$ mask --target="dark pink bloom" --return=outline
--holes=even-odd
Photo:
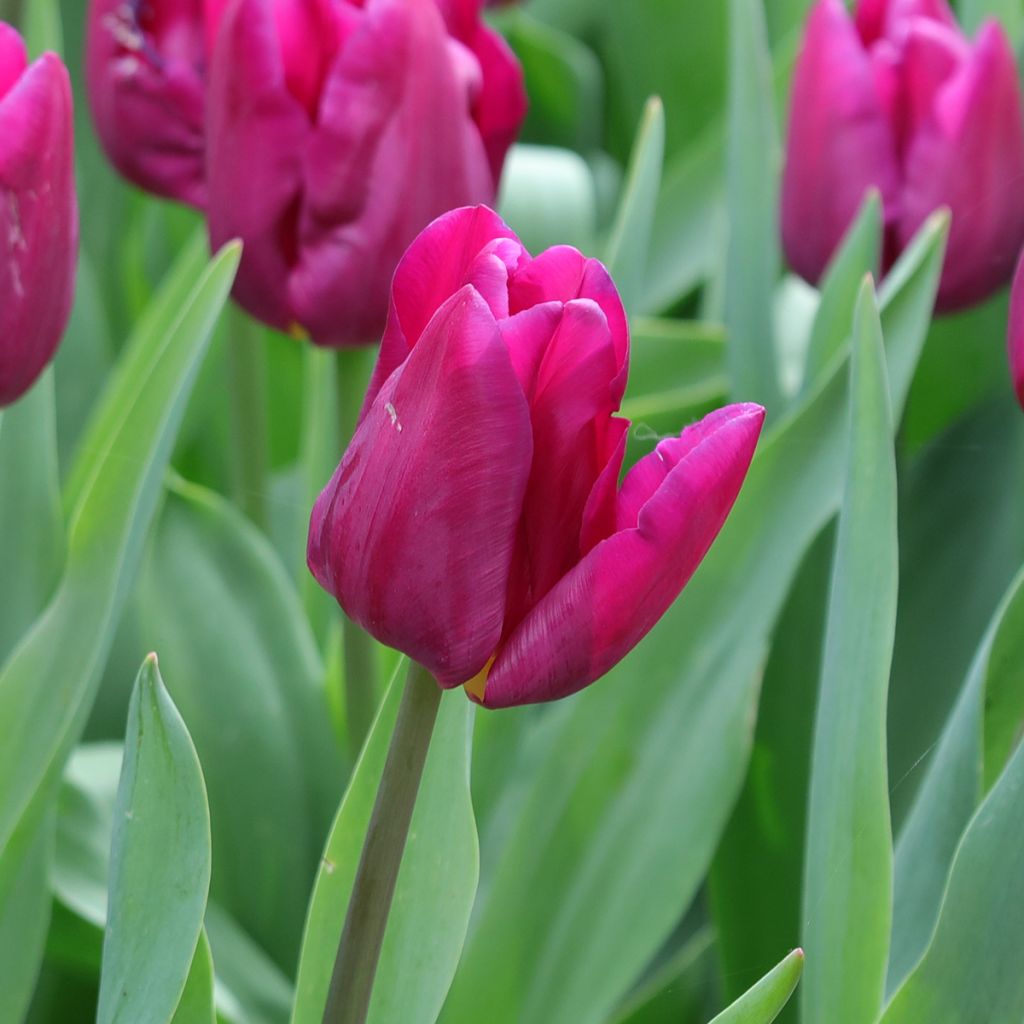
[[[71,90],[67,71],[58,57],[49,52],[29,66],[22,40],[14,29],[0,21],[0,408],[14,401],[28,390],[54,355],[67,324],[73,298],[78,238],[78,211],[74,187],[73,116]]]
[[[493,199],[507,150],[526,112],[521,70],[502,40],[481,22],[478,0],[228,0],[214,50],[209,99],[209,221],[214,246],[239,236],[246,246],[234,293],[244,308],[278,329],[302,328],[320,345],[340,346],[376,341],[384,325],[389,281],[402,252],[425,225],[448,208]]]
[[[206,84],[206,32],[203,0],[93,0],[89,7],[86,70],[87,93],[98,135],[110,160],[125,178],[150,192],[204,208],[206,197],[204,162],[204,100]]]
[[[943,206],[952,211],[951,232],[937,306],[946,312],[978,302],[1008,281],[1024,235],[1024,204],[1019,200],[1024,173],[1024,124],[1014,55],[1003,30],[994,20],[985,23],[973,44],[960,32],[945,0],[861,0],[851,20],[841,0],[818,0],[809,18],[794,81],[782,199],[783,240],[790,266],[808,281],[817,282],[870,186],[882,193],[886,227],[885,270],[932,212]]]
[[[359,426],[341,464],[313,508],[307,562],[318,581],[374,636],[424,664],[445,688],[463,685],[489,708],[552,700],[575,692],[600,677],[636,645],[678,596],[724,523],[744,479],[762,426],[763,409],[741,404],[719,410],[657,446],[618,484],[629,421],[616,416],[626,383],[629,346],[627,322],[614,284],[601,264],[566,246],[551,248],[533,259],[497,214],[478,206],[454,211],[434,222],[409,248],[395,274],[387,327]]]
[[[1013,384],[1020,404],[1024,407],[1024,256],[1018,264],[1011,291],[1011,297],[1008,334],[1008,352]]]

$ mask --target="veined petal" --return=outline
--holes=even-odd
[[[705,555],[729,513],[745,477],[763,423],[763,410],[756,406],[742,406],[733,414],[718,418],[718,428],[707,432],[673,467],[641,509],[636,527],[618,532],[598,545],[539,603],[501,647],[486,683],[483,704],[495,708],[557,699],[572,694],[600,677],[637,645],[676,598]]]
[[[334,476],[313,509],[308,546],[308,565],[320,584],[335,595],[345,611],[382,642],[398,648],[427,667],[444,686],[460,685],[478,673],[493,654],[501,634],[512,550],[532,455],[529,411],[489,307],[470,285],[443,303],[405,362],[381,387]]]

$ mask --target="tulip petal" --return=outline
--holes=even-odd
[[[528,103],[521,66],[503,38],[482,23],[475,36],[472,47],[483,73],[482,87],[474,107],[474,114],[490,164],[495,190],[498,186],[507,152],[516,139],[527,112]]]
[[[297,206],[301,196],[303,151],[311,129],[305,109],[285,88],[283,59],[270,0],[236,0],[225,12],[215,48],[208,98],[208,141],[209,231],[214,249],[237,237],[243,240],[244,250],[234,290],[235,297],[252,315],[280,329],[287,330],[297,320],[288,299],[287,280],[297,254]]]
[[[301,320],[320,344],[337,345],[376,342],[385,326],[391,272],[418,231],[448,209],[494,199],[494,185],[478,129],[471,118],[470,99],[451,54],[451,41],[433,0],[369,0],[360,27],[351,35],[328,76],[306,162],[306,194],[302,212],[300,255],[291,283],[291,298]]]
[[[66,69],[54,54],[46,54],[30,66],[0,101],[0,262],[0,407],[10,403],[27,391],[54,354],[67,323],[73,297],[78,238],[78,211],[74,185],[71,87]]]
[[[493,654],[501,635],[511,555],[532,455],[529,411],[488,304],[468,285],[443,304],[406,360],[381,387],[334,476],[312,510],[307,562],[319,583],[335,595],[346,612],[382,642],[398,648],[427,667],[444,686],[460,685],[477,674]]]
[[[1024,257],[1018,263],[1012,288],[1008,328],[1008,353],[1013,385],[1020,404],[1024,408]]]
[[[819,0],[810,16],[794,78],[781,209],[783,243],[790,266],[807,281],[816,284],[870,187],[880,189],[887,221],[898,215],[900,180],[893,132],[874,84],[873,67],[840,0]]]
[[[946,0],[858,0],[855,13],[856,27],[865,45],[871,45],[884,36],[897,41],[905,26],[911,19],[927,19],[952,28],[956,28],[956,20]]]
[[[705,555],[729,513],[745,477],[763,423],[763,410],[757,406],[737,406],[717,418],[715,429],[701,432],[696,445],[684,440],[685,452],[640,510],[637,526],[617,533],[597,546],[533,609],[499,651],[486,683],[483,704],[494,708],[558,699],[577,691],[603,675],[641,640],[676,598]]]
[[[922,125],[906,153],[904,205],[898,227],[900,245],[906,245],[930,213],[944,205],[952,211],[951,230],[937,304],[939,311],[955,310],[979,301],[1009,280],[1024,237],[1024,206],[1020,201],[1021,184],[1024,179],[1024,124],[1014,56],[1004,32],[996,22],[982,26],[973,53],[937,95],[932,114]]]
[[[4,22],[0,22],[0,100],[6,95],[22,75],[28,65],[26,49],[20,34],[11,26]]]

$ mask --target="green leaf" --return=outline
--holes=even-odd
[[[184,991],[201,933],[208,892],[211,864],[210,819],[200,762],[185,725],[165,689],[153,654],[142,665],[129,706],[125,751],[114,817],[108,897],[109,909],[103,951],[97,1023],[165,1024],[171,1020]]]
[[[459,959],[476,890],[479,868],[479,854],[469,786],[470,746],[474,707],[459,690],[444,697],[426,763],[379,963],[369,1015],[370,1024],[433,1024],[438,1016]],[[359,759],[327,843],[310,904],[298,974],[292,1024],[319,1024],[354,878],[400,702],[401,685],[393,680]]]
[[[23,33],[30,59],[34,59],[45,51],[62,52],[64,48],[60,6],[57,0],[33,0],[24,4],[23,25]]]
[[[973,36],[986,18],[996,18],[1002,23],[1015,49],[1020,45],[1024,31],[1024,10],[1019,0],[960,0],[959,8],[961,25],[966,33]]]
[[[169,289],[179,299],[166,317],[151,316],[130,347],[96,417],[73,481],[67,567],[57,592],[40,619],[0,671],[0,721],[4,722],[8,741],[0,746],[0,848],[6,843],[47,778],[55,781],[87,718],[111,640],[161,488],[162,478],[191,384],[238,265],[239,247],[231,246],[198,277],[186,273],[184,294],[177,295],[181,273]]]
[[[880,265],[883,221],[880,194],[872,188],[866,197],[855,220],[847,231],[842,243],[826,269],[821,288],[821,299],[815,319],[807,352],[803,381],[805,392],[813,387],[848,338],[855,303],[865,274],[878,272]]]
[[[802,949],[795,949],[767,975],[737,1001],[716,1017],[710,1024],[771,1024],[785,1006],[797,985],[804,967],[804,955]]]
[[[771,309],[780,267],[777,213],[780,153],[773,102],[771,64],[761,0],[729,0],[730,24],[730,74],[727,158],[727,185],[729,236],[726,270],[725,317],[729,337],[728,354],[733,395],[744,401],[757,401],[766,406],[770,416],[779,411],[780,393],[772,318],[765,312]]]
[[[216,1017],[214,1002],[214,967],[209,944],[205,930],[201,930],[185,986],[170,1024],[215,1024]]]
[[[882,336],[870,278],[862,286],[854,318],[851,397],[852,404],[844,497],[839,519],[812,759],[803,905],[805,945],[811,958],[801,993],[802,1018],[810,1024],[871,1024],[882,1006],[892,908],[892,851],[886,763],[886,706],[895,627],[898,581],[896,478],[891,405]]]
[[[293,582],[265,537],[228,502],[211,492],[176,479],[171,483],[138,588],[145,637],[159,652],[175,702],[192,725],[193,738],[205,769],[213,822],[214,870],[211,893],[287,971],[294,964],[315,869],[347,771],[331,731],[322,684],[323,666]]]
[[[489,1024],[542,1021],[546,1024],[584,1024],[606,1020],[665,941],[700,885],[745,772],[759,680],[770,632],[807,547],[836,512],[842,493],[842,461],[846,431],[847,376],[838,365],[826,385],[764,438],[729,521],[685,592],[645,641],[601,682],[555,707],[504,712],[502,730],[521,729],[522,739],[507,762],[483,762],[513,781],[482,832],[483,862],[489,869],[482,882],[472,929],[442,1020],[449,1024],[475,1022],[486,1004]],[[892,294],[885,315],[892,367],[893,406],[900,408],[925,334],[940,273],[947,221],[933,219],[901,274],[902,290]],[[498,786],[484,778],[480,791],[494,793]]]
[[[1024,734],[1024,574],[1019,574],[1011,591],[1013,595],[1001,620],[989,658],[985,692],[982,739],[983,792],[987,792],[994,786]]]
[[[640,302],[645,282],[648,256],[664,157],[665,133],[665,120],[662,102],[656,95],[648,100],[638,129],[616,217],[606,249],[605,262],[616,283],[626,311],[632,313]]]
[[[1024,974],[1020,970],[1020,951],[1024,946],[1024,823],[1024,746],[1019,746],[1004,773],[974,817],[957,851],[935,932],[924,958],[900,989],[882,1018],[882,1024],[992,1024],[1024,1018]]]

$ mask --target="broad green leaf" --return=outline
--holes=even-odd
[[[642,644],[601,682],[573,698],[548,709],[520,709],[503,713],[501,729],[522,729],[523,737],[508,762],[490,767],[512,781],[481,838],[486,868],[470,935],[442,1020],[447,1024],[470,1024],[486,1004],[490,1023],[599,1024],[615,1009],[669,935],[703,878],[745,771],[759,680],[769,635],[806,548],[836,512],[842,493],[842,460],[846,433],[847,375],[838,364],[827,383],[764,438],[730,519],[686,591]],[[901,408],[930,316],[942,260],[947,221],[933,218],[900,272],[901,288],[891,294],[884,315],[891,358],[894,407]],[[485,779],[480,791],[494,793],[497,786]]]
[[[892,415],[882,336],[871,281],[866,279],[857,302],[853,331],[850,435],[846,460],[846,481],[837,534],[821,680],[815,726],[807,832],[803,909],[805,944],[810,960],[801,992],[802,1019],[809,1024],[872,1024],[882,1006],[892,908],[892,849],[886,763],[886,704],[895,628],[898,582],[896,479]]]
[[[1019,653],[1024,619],[1024,572],[1016,577],[993,617],[971,665],[960,696],[946,724],[896,846],[894,915],[888,979],[888,991],[893,991],[905,979],[926,950],[933,931],[957,845],[986,788],[983,781],[983,764],[994,780],[1004,768],[1012,748],[1004,741],[1018,734],[1022,717],[1018,702],[1022,691]],[[991,757],[984,757],[983,738],[996,737]]]
[[[189,722],[206,774],[213,824],[214,870],[211,893],[287,971],[294,964],[314,870],[347,772],[330,728],[322,682],[324,669],[291,578],[262,534],[221,496],[173,479],[140,580],[139,593],[145,642],[160,653],[173,699]]]
[[[215,1024],[216,1017],[214,1002],[214,967],[209,944],[205,930],[201,930],[185,986],[170,1024]]]
[[[188,394],[214,324],[230,289],[239,257],[238,246],[230,246],[197,278],[188,272],[172,282],[170,290],[178,300],[173,310],[162,308],[163,316],[151,316],[131,345],[95,419],[73,480],[67,567],[56,594],[39,620],[0,670],[0,721],[4,721],[7,740],[0,748],[0,847],[5,845],[46,780],[55,780],[85,723],[109,646],[160,491],[163,475]]]
[[[469,760],[474,707],[459,690],[444,697],[427,759],[385,937],[369,1013],[370,1024],[434,1024],[444,1000],[461,952],[476,889],[479,867],[479,854],[469,786]],[[393,680],[359,759],[327,843],[312,896],[299,965],[292,1024],[317,1024],[321,1019],[336,952],[362,846],[387,753],[401,695],[401,682]]]
[[[882,1018],[882,1024],[994,1024],[1021,1020],[1024,1015],[1024,973],[1020,969],[1020,952],[1024,945],[1024,822],[1024,746],[1019,746],[998,782],[975,815],[957,851],[934,935],[922,961],[901,987]]]
[[[663,165],[665,138],[665,118],[661,99],[655,96],[648,99],[637,133],[615,220],[606,248],[605,262],[616,283],[626,311],[632,313],[640,302],[645,280],[650,241]]]
[[[733,395],[745,401],[759,401],[768,408],[770,416],[779,411],[780,393],[772,320],[769,315],[780,268],[777,213],[780,153],[773,102],[771,65],[761,0],[729,0],[730,75],[727,155],[728,241],[726,272],[725,317],[728,330],[728,356]]]
[[[797,949],[792,952],[742,997],[713,1019],[712,1024],[771,1024],[785,1006],[797,985],[804,967],[804,955],[802,950]]]
[[[808,348],[803,380],[805,391],[813,387],[848,337],[857,295],[865,274],[878,272],[880,266],[882,235],[882,212],[880,195],[872,189],[865,199],[858,214],[826,269],[821,288],[821,299],[815,319]]]
[[[211,863],[210,818],[202,770],[188,731],[163,685],[154,655],[148,657],[140,670],[129,707],[125,751],[114,816],[108,895],[108,915],[103,950],[97,1024],[168,1024],[183,994],[200,938],[208,893]]]

